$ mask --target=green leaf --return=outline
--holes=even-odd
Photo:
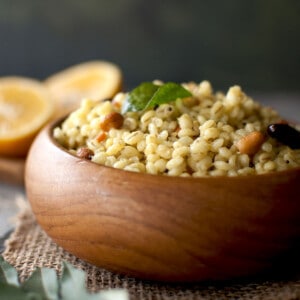
[[[15,269],[4,260],[2,256],[0,256],[0,299],[25,300],[105,300],[130,300],[127,291],[118,289],[110,290],[92,294],[87,292],[85,284],[85,275],[84,271],[75,268],[71,265],[67,263],[63,263],[63,273],[61,278],[59,278],[54,270],[46,268],[39,268],[35,270],[28,280],[19,286],[17,273]]]
[[[144,82],[137,87],[129,93],[123,105],[122,110],[122,114],[131,111],[142,111],[146,109],[152,108],[158,105],[169,102],[174,101],[179,98],[183,98],[192,96],[192,94],[187,90],[179,84],[171,82],[166,83],[160,86],[154,84],[150,82]]]
[[[129,111],[142,111],[146,106],[151,99],[154,93],[158,90],[159,86],[154,84],[151,82],[144,82],[130,92],[125,100],[125,101],[122,107],[122,113],[125,113]]]
[[[21,288],[25,291],[33,291],[37,293],[43,298],[40,299],[54,300],[58,300],[59,289],[58,280],[56,273],[54,269],[44,268],[37,268],[32,274],[29,279],[22,284]]]
[[[44,300],[44,298],[40,295],[34,292],[27,292],[25,298],[23,299],[28,300]]]
[[[180,85],[172,82],[168,82],[161,86],[154,94],[150,100],[145,108],[145,109],[154,107],[154,106],[170,102],[175,100],[192,96],[190,92]]]
[[[14,268],[8,263],[4,260],[3,256],[0,256],[0,283],[5,283],[17,286],[19,285],[18,275],[16,269]]]
[[[120,289],[115,289],[111,290],[101,291],[99,294],[99,298],[96,299],[100,300],[129,300],[129,295],[126,290]]]
[[[63,300],[79,300],[83,299],[90,300],[128,300],[129,298],[128,293],[122,290],[117,290],[103,291],[99,293],[95,294],[88,293],[85,288],[85,273],[81,270],[75,268],[68,263],[64,263],[64,267],[62,276],[61,281],[61,295]]]
[[[22,291],[19,287],[15,285],[11,285],[6,282],[0,282],[0,299],[5,299],[22,300],[27,299],[26,296],[26,292]]]
[[[85,290],[85,273],[75,268],[69,264],[67,263],[63,263],[63,273],[61,279],[61,293],[62,297],[66,300],[71,299],[69,300],[76,299],[80,299],[79,297],[84,300],[86,296],[87,298],[87,293]]]

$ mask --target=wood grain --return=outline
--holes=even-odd
[[[300,168],[288,171],[246,177],[182,178],[141,174],[104,167],[71,155],[52,141],[51,126],[41,132],[35,141],[29,154],[26,169],[26,182],[27,194],[38,222],[53,240],[70,252],[87,261],[110,270],[142,278],[167,281],[194,281],[216,279],[226,279],[255,274],[268,269],[275,264],[284,263],[300,238],[300,209],[299,192]]]
[[[18,185],[23,185],[24,183],[24,177],[25,159],[19,158],[8,158],[0,157],[0,182],[3,182]]]

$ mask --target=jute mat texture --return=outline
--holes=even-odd
[[[17,218],[16,226],[14,231],[6,242],[6,247],[3,255],[7,261],[17,268],[21,281],[27,278],[36,267],[46,267],[55,268],[59,274],[61,270],[61,264],[63,260],[71,263],[76,267],[85,271],[87,275],[87,286],[90,291],[99,291],[103,289],[122,288],[127,289],[130,295],[130,300],[188,300],[203,299],[207,300],[214,299],[247,299],[257,300],[262,299],[271,300],[282,299],[287,300],[300,299],[300,276],[293,275],[293,278],[276,280],[244,280],[241,282],[234,282],[185,285],[176,285],[160,283],[147,282],[112,273],[104,269],[93,266],[79,259],[65,251],[51,240],[37,224],[30,208],[26,201],[19,201],[21,204],[20,212]]]

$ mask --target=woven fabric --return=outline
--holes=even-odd
[[[256,282],[244,281],[241,283],[206,284],[188,285],[176,285],[147,282],[132,278],[127,277],[112,273],[104,269],[93,266],[79,259],[65,251],[51,240],[37,224],[28,204],[24,202],[18,218],[15,230],[6,242],[6,248],[3,254],[6,260],[12,264],[18,270],[21,282],[27,278],[36,267],[47,267],[54,268],[60,273],[63,260],[70,262],[76,267],[85,271],[87,275],[87,286],[90,291],[98,291],[103,289],[118,288],[124,288],[128,290],[132,300],[167,300],[224,299],[250,299],[254,300],[262,299],[269,300],[283,299],[287,300],[296,299],[300,299],[300,277],[287,280],[273,280]]]

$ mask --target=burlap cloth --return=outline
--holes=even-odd
[[[211,299],[273,299],[300,299],[300,276],[293,275],[293,278],[276,280],[274,279],[254,281],[255,280],[245,280],[239,283],[235,282],[186,285],[176,285],[147,282],[136,279],[125,277],[91,265],[66,252],[52,241],[37,224],[27,202],[21,201],[22,207],[18,216],[15,230],[11,235],[6,242],[6,248],[3,254],[6,260],[16,267],[19,273],[21,282],[37,267],[48,267],[55,268],[59,273],[61,270],[61,262],[64,260],[85,271],[87,275],[87,286],[90,291],[98,291],[102,289],[117,288],[124,288],[128,290],[130,294],[130,299],[178,300]]]

